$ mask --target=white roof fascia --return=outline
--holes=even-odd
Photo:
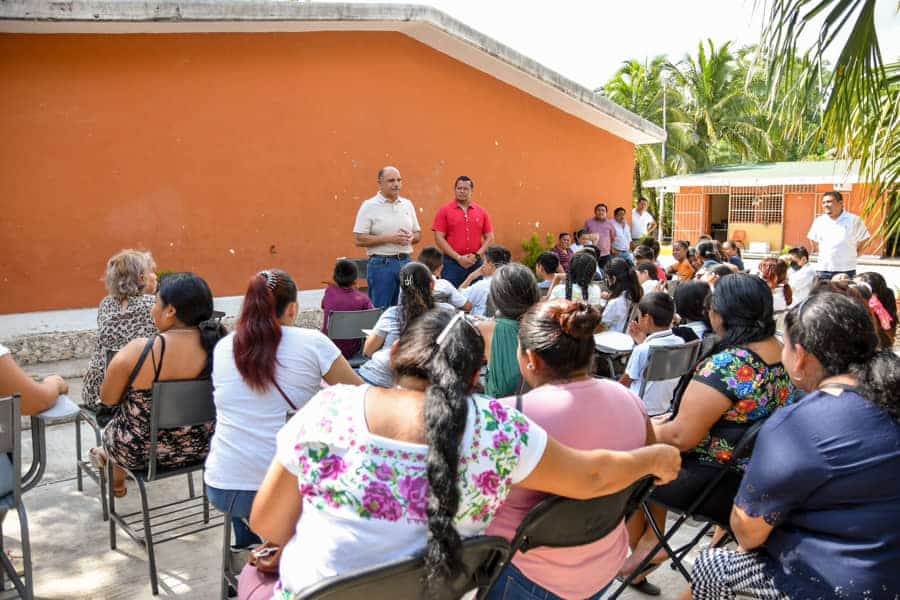
[[[663,129],[552,70],[431,7],[406,4],[372,4],[296,2],[268,2],[256,0],[180,1],[141,2],[125,0],[47,2],[42,0],[0,0],[0,32],[42,34],[111,34],[221,32],[391,31],[401,33],[529,94],[567,113],[636,145],[662,142],[667,137]]]
[[[659,179],[649,180],[642,182],[643,186],[657,189],[669,187],[710,187],[715,186],[754,187],[774,185],[804,185],[827,184],[837,185],[844,184],[854,184],[861,183],[857,174],[842,176],[790,176],[749,178],[744,177],[723,175],[719,177],[703,177],[687,175],[683,176],[676,176]]]

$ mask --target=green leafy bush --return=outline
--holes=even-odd
[[[540,255],[554,247],[555,243],[554,235],[547,233],[543,244],[539,236],[536,232],[529,239],[522,242],[522,247],[525,253],[520,262],[533,270]]]

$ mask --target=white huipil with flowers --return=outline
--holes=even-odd
[[[293,536],[283,550],[280,565],[280,582],[276,597],[286,599],[325,578],[411,556],[425,546],[427,537],[426,509],[428,490],[426,467],[427,446],[389,439],[370,433],[365,420],[364,397],[370,386],[335,385],[319,392],[278,433],[278,461],[297,478],[303,498],[302,513]],[[509,493],[511,486],[526,478],[540,461],[547,443],[547,433],[522,414],[489,398],[471,397],[467,420],[460,448],[458,483],[461,495],[455,526],[462,537],[482,534]]]

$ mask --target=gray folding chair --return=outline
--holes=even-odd
[[[417,556],[325,580],[299,593],[298,600],[417,600],[428,597],[434,600],[456,600],[473,590],[481,589],[490,584],[501,566],[505,563],[510,554],[509,544],[504,538],[493,536],[477,536],[463,540],[461,556],[464,571],[459,577],[445,582],[433,595],[427,597],[424,587],[424,560],[421,553]]]
[[[787,310],[775,310],[774,313],[774,318],[776,326],[776,333],[779,333],[783,335]]]
[[[666,284],[666,288],[668,293],[673,299],[677,289],[682,282],[679,280],[669,280]]]
[[[664,381],[674,379],[679,379],[693,369],[699,355],[701,344],[701,340],[694,340],[684,344],[669,346],[650,346],[648,357],[642,376],[641,385],[639,396],[643,398],[648,383],[656,381]]]
[[[328,338],[335,340],[345,340],[366,339],[366,334],[362,333],[362,329],[372,329],[385,309],[379,308],[358,311],[334,311],[330,313],[327,330]],[[361,350],[348,361],[352,367],[357,367],[365,363],[367,359]]]
[[[0,461],[5,461],[4,470],[8,467],[10,471],[8,480],[4,482],[4,494],[0,499],[0,562],[2,566],[0,573],[0,590],[5,589],[4,575],[9,577],[20,597],[29,600],[33,599],[33,583],[30,539],[26,512],[22,499],[21,448],[21,398],[17,395],[0,399]],[[15,567],[3,547],[3,517],[9,509],[17,511],[20,527],[24,571],[23,578],[19,576]]]
[[[138,471],[121,467],[137,485],[141,501],[141,510],[123,515],[116,512],[113,488],[113,469],[116,463],[108,451],[106,476],[108,487],[110,549],[116,549],[116,529],[117,525],[137,543],[144,547],[148,554],[150,578],[153,596],[158,594],[158,581],[154,545],[219,526],[220,512],[212,520],[204,485],[199,499],[195,494],[192,476],[194,472],[203,470],[205,456],[194,463],[163,469],[157,463],[159,431],[215,423],[215,411],[212,382],[208,379],[194,380],[164,381],[154,383],[152,391],[149,450],[146,469]],[[189,498],[149,507],[146,483],[180,475],[188,475]],[[157,529],[156,535],[162,535],[162,539],[153,539],[154,518]],[[139,534],[134,527],[141,524],[144,534]]]

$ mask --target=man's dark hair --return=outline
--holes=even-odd
[[[595,214],[600,207],[606,208],[608,212],[608,206],[604,203],[599,203],[595,205],[594,210]]]
[[[825,196],[832,196],[834,200],[840,203],[843,203],[843,198],[842,194],[838,191],[833,190],[827,192],[823,194],[823,201]]]
[[[613,214],[615,216],[621,213],[621,214],[625,214],[626,212],[626,210],[624,208],[620,207],[615,209]]]
[[[658,280],[659,276],[658,271],[656,267],[653,263],[642,263],[635,266],[635,270],[638,272],[646,272],[651,280]]]
[[[346,259],[339,259],[335,265],[333,273],[333,280],[340,288],[347,288],[353,285],[358,277],[358,270],[356,264]]]
[[[558,235],[558,239],[560,240],[565,236],[570,236],[572,235],[568,232],[562,232]]]
[[[635,248],[634,253],[634,257],[636,261],[638,259],[654,261],[654,253],[652,249],[648,246],[641,245]]]
[[[580,229],[575,232],[574,236],[576,240],[582,236],[588,233],[586,229]]]
[[[490,246],[484,251],[484,256],[486,261],[497,266],[508,264],[511,260],[511,254],[509,250],[501,246]]]
[[[804,258],[809,259],[809,253],[806,247],[802,246],[797,246],[790,249],[788,253],[798,259]]]
[[[546,273],[550,274],[555,273],[558,269],[560,264],[559,257],[555,254],[551,252],[544,252],[537,258],[536,264],[541,266]]]
[[[639,196],[638,201],[638,203],[643,202],[647,202],[649,205],[649,200],[645,197],[643,196]]]
[[[642,315],[650,315],[655,325],[659,327],[665,327],[671,325],[675,312],[675,305],[673,300],[667,293],[661,292],[652,292],[643,296],[638,304],[638,309]]]
[[[421,250],[417,261],[423,264],[434,274],[441,265],[442,265],[443,255],[437,247],[433,246],[427,246]]]
[[[454,190],[460,181],[464,181],[469,182],[472,189],[473,191],[474,189],[474,181],[469,177],[465,175],[460,175],[462,176],[457,177],[454,183]]]

